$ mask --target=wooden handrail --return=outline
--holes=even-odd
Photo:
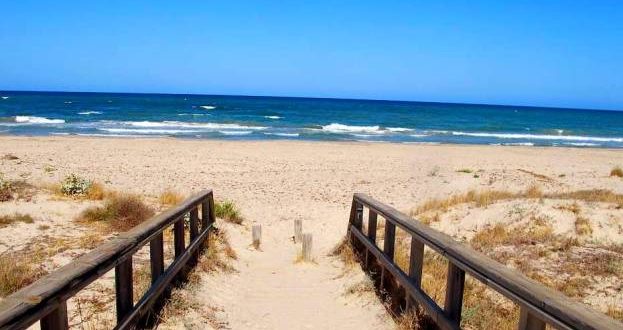
[[[192,260],[196,260],[199,250],[208,238],[215,221],[213,191],[205,190],[187,199],[179,205],[158,215],[126,232],[121,234],[68,264],[9,296],[0,305],[0,329],[25,329],[39,320],[42,329],[68,329],[67,300],[114,267],[117,309],[117,329],[131,328],[151,311],[152,306],[159,300],[183,268]],[[142,247],[150,243],[150,259],[152,275],[152,285],[137,303],[133,305],[132,282],[132,256]],[[173,224],[178,229],[174,231],[176,246],[175,260],[164,270],[163,239],[163,231]],[[190,217],[189,228],[192,237],[189,246],[184,246],[184,217],[188,213]],[[201,229],[197,228],[199,224],[198,211],[200,205],[202,210]]]
[[[367,268],[371,253],[382,268],[383,277],[387,270],[404,289],[409,297],[422,307],[438,326],[444,329],[459,329],[465,273],[470,275],[518,304],[521,310],[518,329],[544,329],[546,323],[560,329],[622,329],[622,324],[569,298],[558,292],[544,286],[474,250],[470,247],[456,241],[451,237],[419,222],[400,212],[394,208],[364,194],[355,193],[353,197],[348,233],[352,243],[357,251],[366,255],[365,264]],[[422,258],[424,245],[436,251],[449,261],[445,303],[443,309],[421,289]],[[412,236],[410,268],[406,275],[393,261],[395,230],[396,225]],[[383,252],[376,246],[376,233],[366,236],[362,231],[363,207],[368,207],[370,214],[368,228],[376,228],[377,214],[386,219],[386,233]]]

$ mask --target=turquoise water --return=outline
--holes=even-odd
[[[125,137],[159,137],[166,136],[196,139],[207,138],[211,139],[262,140],[273,139],[389,142],[406,143],[442,143],[596,147],[623,148],[623,112],[574,109],[385,101],[268,97],[143,94],[0,92],[0,134],[33,136],[46,135],[110,136]]]

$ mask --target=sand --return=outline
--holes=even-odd
[[[187,194],[211,187],[217,199],[235,201],[246,220],[243,226],[227,225],[233,246],[241,258],[233,264],[238,273],[204,276],[201,289],[193,294],[217,311],[218,321],[233,329],[309,329],[314,328],[375,329],[394,328],[394,323],[375,296],[346,295],[345,291],[364,277],[360,270],[345,275],[339,261],[327,255],[344,235],[353,192],[363,192],[406,212],[426,200],[474,189],[501,189],[517,191],[537,183],[544,191],[565,191],[600,188],[623,193],[623,180],[608,176],[615,165],[623,165],[623,154],[620,150],[488,146],[423,145],[369,143],[181,140],[177,139],[135,139],[56,137],[0,137],[0,155],[14,154],[18,160],[0,159],[0,171],[13,180],[21,178],[36,184],[54,183],[72,172],[103,183],[109,188],[155,197],[168,188]],[[294,219],[303,219],[304,232],[313,233],[315,264],[294,263],[299,247],[291,242]],[[251,224],[261,224],[263,233],[261,251],[249,249]],[[0,214],[14,212],[14,205],[0,204]],[[619,236],[600,233],[604,237],[617,241]],[[460,169],[470,169],[479,175],[462,173]],[[12,237],[21,233],[16,228],[10,229]],[[182,320],[170,327],[183,326],[186,321]],[[622,218],[614,218],[614,222],[620,226]],[[479,225],[477,219],[470,219],[470,224]],[[2,239],[0,243],[10,246],[10,242]]]

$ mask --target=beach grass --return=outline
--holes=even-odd
[[[103,206],[91,207],[85,210],[79,215],[78,220],[82,222],[91,223],[105,223],[112,229],[116,231],[126,231],[148,219],[154,215],[154,211],[143,202],[142,198],[136,195],[128,194],[116,194],[107,199]]]
[[[215,216],[228,222],[236,224],[242,224],[244,220],[237,206],[231,201],[226,200],[224,201],[217,201],[215,204]]]

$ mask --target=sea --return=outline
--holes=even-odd
[[[33,136],[85,136],[134,138],[167,137],[190,139],[342,141],[384,142],[418,144],[460,144],[623,148],[623,111],[611,111],[576,109],[423,102],[284,97],[199,95],[45,92],[30,92],[0,91],[0,135]]]

